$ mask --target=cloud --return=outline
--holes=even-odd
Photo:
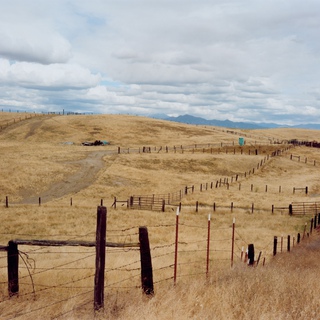
[[[68,61],[72,56],[70,43],[60,35],[55,33],[50,33],[46,36],[42,29],[41,31],[37,28],[25,27],[29,30],[22,29],[17,32],[12,31],[8,32],[0,31],[0,40],[1,44],[0,49],[0,56],[11,60],[29,62],[35,62],[43,64],[64,63]],[[28,37],[28,34],[32,34],[32,37]]]
[[[11,64],[6,60],[0,58],[0,83],[27,88],[36,88],[40,90],[59,90],[64,91],[71,88],[78,89],[90,88],[97,85],[101,81],[101,76],[92,74],[88,69],[75,65],[67,64],[57,64],[45,65],[23,62],[16,62]]]
[[[316,0],[282,2],[271,0],[267,2],[251,0],[198,0],[156,1],[152,0],[118,1],[55,1],[45,2],[38,0],[31,1],[13,0],[2,4],[0,24],[0,86],[6,90],[0,90],[0,104],[22,106],[26,104],[35,109],[70,109],[97,112],[148,114],[165,113],[172,115],[187,113],[197,116],[222,120],[276,122],[280,123],[311,122],[320,117],[319,80],[320,69],[319,53],[320,19],[320,4]]]

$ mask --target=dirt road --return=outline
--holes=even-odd
[[[105,164],[102,157],[110,153],[107,151],[91,151],[85,159],[79,160],[71,163],[79,165],[79,169],[75,173],[70,175],[64,180],[56,183],[52,185],[45,191],[36,196],[28,197],[23,197],[25,198],[18,203],[22,204],[34,204],[39,202],[39,197],[41,198],[41,202],[44,203],[64,196],[68,194],[75,193],[91,185],[94,181],[99,171],[103,168]]]

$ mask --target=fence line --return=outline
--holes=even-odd
[[[243,263],[257,267],[261,259],[264,266],[266,257],[273,252],[266,249],[273,246],[271,241],[264,248],[257,250],[249,240],[238,231],[234,219],[232,226],[214,226],[210,224],[210,214],[207,224],[193,224],[183,221],[178,221],[179,227],[179,232],[183,231],[174,243],[159,244],[151,247],[154,265],[153,267],[154,283],[175,282],[182,280],[188,275],[210,277],[213,273],[213,269],[220,265],[227,266],[231,260],[231,265]],[[92,281],[94,277],[94,268],[89,265],[93,257],[88,248],[87,250],[62,252],[70,259],[49,268],[37,264],[36,272],[32,272],[32,278],[38,282],[38,277],[42,274],[54,272],[69,272],[73,270],[83,273],[70,281],[62,281],[55,285],[36,283],[36,289],[23,292],[19,296],[38,294],[49,290],[62,289],[76,289],[85,290],[82,294],[88,294],[93,292],[88,284],[88,280]],[[106,284],[106,288],[117,291],[141,288],[141,284],[137,281],[140,276],[139,258],[133,259],[137,248],[128,248],[132,254],[126,262],[119,265],[107,267],[105,271],[108,278],[113,278],[116,272],[125,272],[129,274]],[[37,255],[41,255],[40,259],[44,261],[43,254],[59,254],[58,246],[57,251],[46,253],[32,250],[21,254],[25,255],[27,263],[21,269],[20,281],[23,286],[32,286],[31,282],[26,280],[30,278],[27,272],[32,264],[32,260],[37,261]],[[32,240],[15,240],[16,244],[23,245],[32,243],[47,245],[47,241],[39,242]],[[177,224],[177,220],[175,224],[161,224],[152,226],[149,228],[174,228]],[[183,238],[191,232],[187,230],[195,230],[196,239],[191,240]],[[312,220],[310,232],[315,228],[314,220],[320,221],[320,214]],[[52,302],[57,304],[76,297],[72,296],[65,299]],[[112,230],[118,234],[119,231],[134,230],[135,227],[119,230]],[[53,240],[52,245],[61,245],[65,242]],[[109,248],[107,254],[117,254],[112,251],[118,248]],[[283,238],[282,244],[283,248],[288,245]],[[176,262],[176,275],[172,273]],[[309,230],[306,225],[305,229],[307,234]],[[75,255],[75,259],[69,257],[73,254]],[[177,254],[177,260],[173,259]],[[259,253],[255,254],[254,249]]]

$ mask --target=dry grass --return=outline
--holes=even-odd
[[[242,131],[180,124],[139,117],[110,115],[102,116],[51,116],[45,115],[14,123],[0,131],[1,164],[0,211],[2,219],[0,236],[2,245],[15,238],[32,239],[71,239],[95,241],[96,208],[102,198],[108,209],[108,227],[107,242],[138,242],[138,226],[148,226],[152,252],[156,295],[150,300],[139,294],[139,252],[135,250],[116,250],[108,247],[107,260],[105,310],[97,318],[139,319],[137,318],[176,319],[315,319],[318,289],[313,283],[319,257],[317,235],[313,236],[289,254],[284,253],[272,259],[272,241],[274,236],[296,236],[302,230],[311,217],[291,217],[279,211],[271,215],[271,205],[286,206],[293,201],[319,201],[320,187],[316,173],[320,160],[320,150],[302,147],[291,149],[280,157],[272,158],[254,174],[244,177],[244,172],[249,171],[268,154],[282,147],[268,142],[289,139],[320,140],[319,131],[282,129]],[[90,248],[51,248],[20,246],[28,256],[22,254],[20,266],[20,296],[8,300],[6,278],[6,253],[0,252],[1,299],[0,308],[3,319],[19,318],[24,319],[92,319],[94,259],[94,250]],[[179,264],[177,285],[173,288],[173,248],[175,233],[175,208],[168,207],[165,213],[146,211],[129,211],[123,207],[112,209],[113,197],[125,199],[134,194],[161,194],[179,191],[187,185],[195,185],[196,192],[183,198],[179,232]],[[250,243],[254,243],[257,253],[261,251],[266,261],[265,267],[247,268],[240,260],[241,249]],[[199,185],[237,174],[240,178],[238,182],[232,183],[228,189],[224,186],[199,193]],[[194,152],[193,149],[164,152],[164,147],[200,145],[218,143],[212,152]],[[210,277],[206,281],[207,216],[212,213]],[[162,151],[149,153],[107,154],[119,147],[123,149],[136,149],[144,146],[163,147]],[[236,217],[235,266],[230,270],[232,218]],[[102,147],[82,147],[80,142],[106,139],[112,144]],[[237,146],[239,136],[246,136],[247,147],[241,155]],[[12,113],[0,113],[0,122],[9,121],[19,115]],[[40,195],[47,200],[40,206],[26,203]],[[309,186],[309,195],[299,192],[293,195],[292,188]],[[258,155],[248,155],[248,148],[260,150]],[[4,207],[5,195],[11,200],[9,208]],[[301,157],[300,161],[290,159],[290,153]],[[200,203],[199,213],[195,212],[195,201]],[[227,153],[221,143],[231,145]],[[35,288],[34,295],[29,273],[31,273]],[[214,202],[218,205],[215,213],[211,210]],[[234,212],[230,212],[230,202],[234,202]],[[251,214],[252,202],[256,210]],[[83,173],[79,173],[80,168],[86,168]],[[99,159],[103,156],[101,168]],[[72,141],[72,145],[63,142]]]

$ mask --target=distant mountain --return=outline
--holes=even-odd
[[[302,124],[294,126],[294,128],[309,129],[316,130],[320,130],[320,124],[316,124],[312,123],[313,124]]]
[[[292,126],[285,126],[274,123],[261,123],[239,122],[235,122],[228,120],[207,120],[203,118],[189,115],[182,115],[175,117],[170,117],[162,114],[158,114],[155,118],[182,123],[198,125],[202,125],[215,126],[231,128],[244,129],[260,129],[283,128],[294,128],[309,129],[320,130],[320,124],[303,124]]]
[[[172,121],[176,122],[189,124],[200,125],[217,126],[230,128],[247,129],[262,129],[267,127],[260,124],[241,122],[235,122],[228,120],[207,120],[200,117],[196,117],[189,115],[180,115],[182,116],[175,117],[171,117],[161,118],[164,120]]]

